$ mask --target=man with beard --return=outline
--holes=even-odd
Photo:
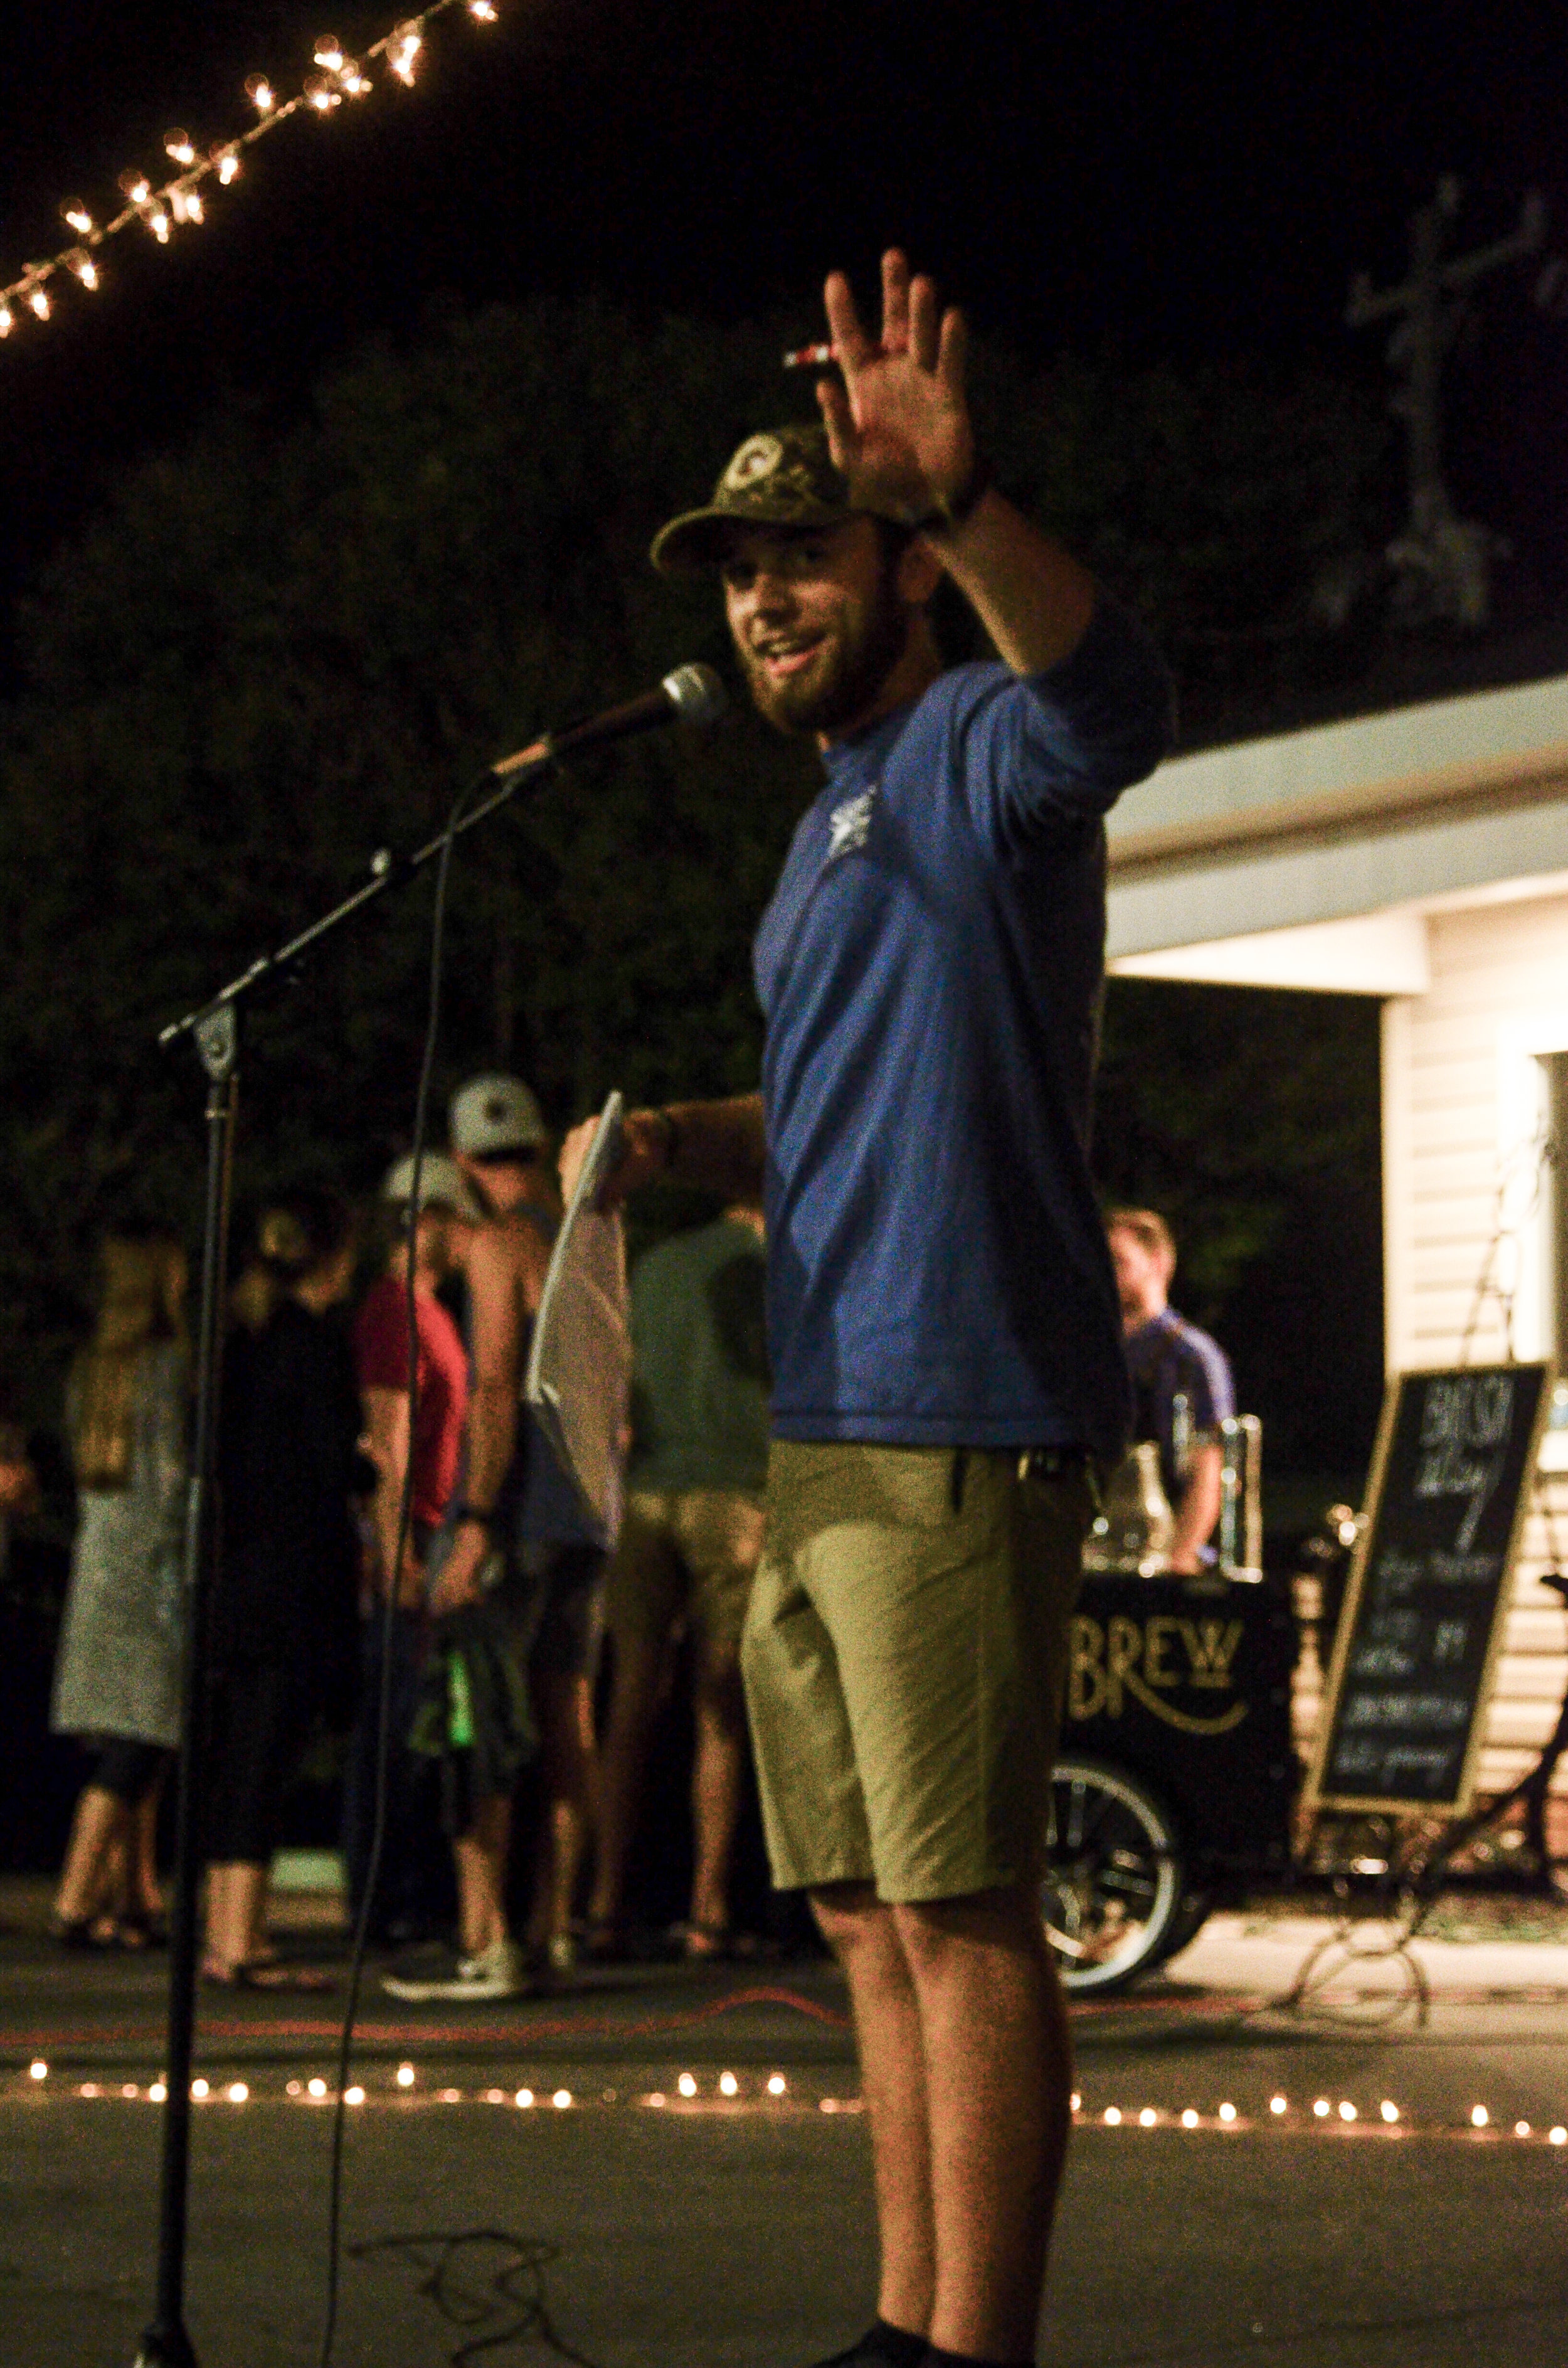
[[[1085,1156],[1104,932],[1104,811],[1165,752],[1169,685],[1147,639],[1077,564],[988,486],[965,402],[963,323],[890,252],[880,337],[863,328],[841,275],[825,287],[836,376],[818,386],[825,426],[754,435],[733,458],[709,507],[672,521],[653,545],[661,568],[717,567],[734,643],[760,711],[785,730],[815,736],[829,782],[799,825],[755,950],[767,1039],[761,1095],[631,1114],[616,1190],[665,1175],[743,1195],[766,1176],[773,1400],[767,1538],[743,1648],[772,1868],[779,1887],[804,1887],[849,1980],[873,2143],[882,2268],[877,2322],[841,2362],[1017,2364],[1032,2360],[1049,2231],[1068,2130],[1070,2070],[1062,2006],[1036,1904],[1037,1866],[1094,1465],[1119,1453],[1128,1412],[1116,1293]],[[926,609],[944,574],[979,614],[1001,661],[943,669]],[[565,1150],[570,1179],[591,1132],[580,1128]]]

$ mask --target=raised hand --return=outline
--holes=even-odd
[[[969,484],[974,464],[974,440],[964,388],[968,331],[957,309],[939,310],[935,284],[927,276],[911,276],[905,256],[894,248],[882,256],[882,326],[874,341],[861,324],[846,276],[834,272],[825,282],[824,304],[841,379],[823,379],[816,387],[834,461],[866,506],[916,522],[943,510]]]

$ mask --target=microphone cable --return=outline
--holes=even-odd
[[[330,2368],[336,2329],[341,2271],[343,2181],[347,2090],[372,1911],[386,1839],[395,1626],[401,1577],[412,1531],[419,1361],[415,1252],[423,1166],[428,1141],[430,1091],[438,1041],[452,850],[466,809],[492,776],[488,770],[460,791],[449,811],[437,861],[429,940],[426,1015],[415,1110],[405,1255],[405,1311],[407,1330],[408,1440],[400,1498],[395,1555],[379,1610],[380,1630],[377,1663],[377,1730],[371,1841],[353,1938],[347,2002],[338,2043],[329,2181],[325,2305],[318,2368]]]

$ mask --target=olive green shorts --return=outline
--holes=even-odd
[[[1018,1452],[774,1441],[769,1464],[767,1532],[743,1642],[743,1664],[773,1878],[779,1888],[871,1883],[884,1901],[916,1901],[961,1896],[1029,1879],[1036,1863],[1062,1711],[1069,1629],[1093,1498],[1086,1472],[1025,1475]]]
[[[733,1490],[695,1489],[674,1492],[631,1492],[608,1576],[606,1618],[608,1634],[623,1645],[661,1645],[678,1619],[686,1616],[705,1645],[730,1657],[738,1647],[762,1541],[764,1515],[761,1498]]]

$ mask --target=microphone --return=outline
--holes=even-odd
[[[679,720],[695,725],[709,725],[724,713],[729,702],[723,684],[714,670],[703,663],[682,666],[665,677],[656,689],[582,721],[568,725],[492,766],[491,772],[503,779],[517,769],[587,746],[607,743]]]

